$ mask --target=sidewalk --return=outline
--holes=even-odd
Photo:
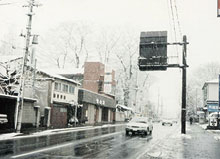
[[[154,159],[152,158],[163,159],[171,159],[175,158],[182,159],[219,159],[220,157],[220,150],[219,152],[220,145],[220,141],[215,139],[214,135],[210,132],[195,124],[191,125],[192,126],[187,125],[187,129],[186,134],[180,134],[180,132],[176,132],[162,141],[158,141],[158,143],[151,148],[140,158],[142,159],[147,158]],[[179,133],[179,135],[176,134]]]
[[[37,132],[35,131],[28,133],[29,134],[23,133],[12,133],[0,134],[0,143],[3,140],[17,139],[22,138],[27,138],[39,136],[43,136],[55,134],[62,134],[62,133],[78,131],[85,130],[101,128],[109,127],[113,127],[118,126],[125,125],[125,123],[116,123],[114,124],[105,124],[97,126],[89,126],[73,127],[68,128],[54,129],[50,129]]]

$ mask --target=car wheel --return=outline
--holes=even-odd
[[[169,125],[172,126],[172,124]]]
[[[129,131],[126,131],[126,136],[130,135],[129,134]]]
[[[161,124],[164,126],[164,123]]]
[[[148,131],[145,131],[144,134],[146,137],[148,135]]]
[[[150,136],[152,133],[152,129],[150,132]]]

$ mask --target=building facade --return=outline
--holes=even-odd
[[[41,116],[40,123],[43,126],[51,127],[55,128],[62,127],[67,127],[69,119],[75,114],[72,113],[75,108],[78,104],[78,88],[80,84],[74,80],[68,79],[62,76],[45,71],[38,71],[36,80],[38,84],[36,82],[35,90],[35,95],[38,100],[37,104],[38,104],[40,108],[40,112]]]
[[[203,108],[206,112],[207,110],[207,115],[213,112],[215,112],[219,111],[219,105],[218,107],[219,97],[219,82],[217,78],[216,80],[206,81],[203,86],[202,91],[203,89],[203,106],[204,106]]]

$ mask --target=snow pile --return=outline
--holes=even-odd
[[[220,141],[220,136],[214,136],[214,139],[218,141]]]
[[[0,136],[0,140],[3,140],[10,139],[17,136],[18,135],[22,134],[20,133],[9,133],[5,134],[1,134]]]
[[[207,128],[208,124],[199,124],[199,126],[203,128],[205,131]]]
[[[162,152],[161,151],[158,151],[149,153],[146,154],[150,157],[157,158],[162,157],[161,154],[162,156]]]
[[[171,136],[171,138],[176,139],[181,139],[182,138],[189,139],[193,138],[191,136],[187,134],[182,134],[178,133],[176,134]]]

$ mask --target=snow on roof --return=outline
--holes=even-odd
[[[122,109],[133,111],[133,109],[123,105],[119,104],[118,105],[117,103],[116,108],[119,107],[124,108]]]
[[[1,94],[0,92],[0,97],[12,99],[17,99],[18,96],[11,95]],[[25,100],[36,102],[38,100],[34,98],[24,97],[24,101]]]
[[[205,87],[209,84],[218,84],[219,83],[219,79],[214,79],[212,80],[206,81],[203,86],[202,89],[204,89],[204,87]]]
[[[219,81],[219,79],[215,79],[207,81],[204,83],[218,83]]]
[[[52,70],[48,69],[44,69],[42,70],[43,69],[39,70],[39,71],[44,73],[52,77],[59,79],[68,81],[76,84],[81,85],[80,83],[74,80],[66,78],[62,76],[57,73],[56,72],[53,68],[53,70],[51,69]]]

